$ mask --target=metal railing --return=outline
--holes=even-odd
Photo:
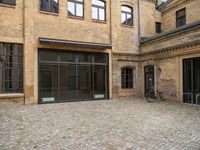
[[[182,102],[184,102],[184,95],[188,95],[189,96],[190,95],[191,96],[192,106],[194,103],[193,93],[191,92],[185,92],[187,93],[183,93],[182,96]],[[189,98],[188,96],[187,98]]]
[[[197,105],[200,104],[200,98],[199,100],[200,96],[200,93],[196,95],[196,103]]]

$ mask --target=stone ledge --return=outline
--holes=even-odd
[[[19,93],[15,93],[13,94],[0,94],[0,103],[13,103],[24,104],[24,94]]]
[[[24,98],[24,94],[18,93],[14,93],[12,94],[0,94],[0,99],[11,98]]]

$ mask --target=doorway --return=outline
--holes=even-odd
[[[155,90],[154,87],[154,67],[153,65],[149,65],[144,67],[145,79],[145,97],[154,97]]]
[[[193,58],[191,59],[187,59],[183,60],[183,102],[185,103],[196,104],[200,105],[200,96],[197,95],[200,95],[200,58]]]

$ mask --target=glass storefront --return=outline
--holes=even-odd
[[[70,52],[56,51],[44,49],[40,49],[39,52],[39,103],[69,102],[72,101],[90,100],[107,99],[108,97],[108,55],[100,53],[92,53]]]

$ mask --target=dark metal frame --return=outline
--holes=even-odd
[[[40,61],[40,52],[44,50],[48,50],[50,52],[57,52],[55,53],[65,52],[65,51],[57,49],[53,49],[39,48],[38,51],[38,104],[45,104],[43,101],[42,103],[39,96],[40,94],[40,65],[41,63],[45,63],[50,65],[53,64],[57,64],[58,66],[59,67],[60,64],[71,64],[76,65],[76,75],[77,73],[77,69],[78,69],[77,65],[91,65],[94,71],[94,66],[97,65],[105,66],[105,70],[107,70],[107,74],[105,71],[105,97],[107,97],[109,99],[109,66],[109,57],[107,53],[89,52],[79,52],[73,51],[68,50],[67,52],[77,54],[101,54],[106,55],[107,59],[106,58],[106,63],[94,63],[94,59],[92,63],[82,62],[78,62],[77,57],[75,62],[60,62],[60,60],[54,61]],[[80,101],[84,100],[85,102],[85,99],[75,99],[75,101]],[[66,102],[74,102],[74,100],[69,100]],[[93,95],[94,93],[94,82],[93,84]],[[57,103],[62,103],[62,101],[56,102]],[[58,91],[59,89],[59,81],[58,83]],[[92,77],[94,81],[94,74]],[[92,100],[98,100],[96,99],[94,99],[94,96]],[[58,72],[58,79],[59,77],[59,71]],[[58,97],[60,97],[60,94],[58,94]],[[58,70],[60,69],[58,67]],[[101,100],[101,99],[97,99],[99,100]],[[48,102],[50,104],[51,102]],[[52,102],[53,104],[55,102]],[[77,85],[75,86],[78,87]],[[79,83],[75,83],[77,84]],[[88,100],[90,100],[89,98]]]
[[[57,14],[59,13],[59,0],[58,0],[57,7],[58,5],[57,10],[58,8],[57,12],[53,12],[50,7],[51,0],[50,2],[49,0],[49,9],[45,9],[41,7],[41,3],[43,3],[41,1],[43,0],[38,0],[40,1],[39,4],[40,11],[44,11]]]
[[[131,9],[131,13],[126,11],[121,11],[121,18],[123,13],[124,14],[125,14],[126,17],[124,18],[126,18],[125,23],[121,22],[122,25],[133,26],[133,8],[127,5],[123,5],[121,6],[126,7],[130,9]],[[128,20],[127,16],[128,14],[131,15],[131,24],[128,24],[127,20]]]
[[[106,22],[107,19],[106,18],[106,2],[102,0],[98,0],[104,3],[104,8],[103,6],[95,5],[97,4],[92,4],[92,8],[95,7],[93,8],[97,8],[97,19],[93,18],[92,19],[94,20]],[[100,11],[99,9],[103,9],[104,11],[104,16],[105,14],[104,18],[105,18],[104,20],[100,20],[100,15],[99,17]]]
[[[82,2],[75,0],[68,0],[68,2],[71,2],[75,4],[75,9],[74,7],[75,11],[74,9],[75,13],[75,15],[70,15],[68,12],[68,6],[67,9],[68,16],[73,17],[85,18],[84,17],[84,13],[85,15],[84,11],[85,7],[84,9],[84,0]],[[83,16],[77,16],[76,13],[77,13],[77,9],[76,4],[81,4],[83,7]]]
[[[176,11],[176,26],[177,28],[182,26],[186,24],[186,13],[186,8],[183,8],[183,9]],[[185,24],[180,24],[182,25],[178,24],[178,22],[179,20],[183,20],[181,19],[185,19]],[[184,15],[180,16],[178,16],[178,13],[182,11],[184,11],[185,13]]]

